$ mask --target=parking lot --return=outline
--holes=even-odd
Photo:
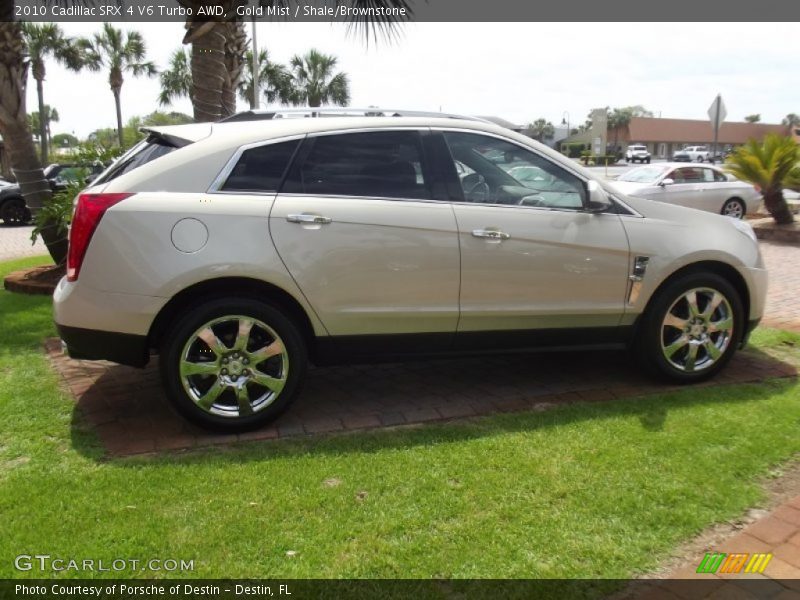
[[[30,256],[45,255],[47,251],[43,243],[38,238],[35,244],[31,244],[30,238],[33,226],[23,226],[21,227],[0,227],[0,261],[8,260]]]

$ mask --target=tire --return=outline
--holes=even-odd
[[[720,214],[734,218],[743,219],[746,214],[746,205],[740,198],[730,198],[723,204]]]
[[[703,157],[702,156],[698,156],[697,158],[697,162],[699,163],[703,163],[704,161]]]
[[[299,393],[307,368],[306,346],[297,326],[276,307],[253,299],[245,298],[220,298],[201,305],[189,312],[165,335],[161,350],[160,363],[162,382],[172,405],[186,419],[207,429],[224,432],[240,432],[258,428],[278,417]]]
[[[652,159],[648,158],[644,161],[648,164],[650,164],[651,160]]]
[[[728,363],[739,345],[744,328],[744,316],[741,298],[730,283],[718,275],[711,273],[696,272],[686,274],[667,284],[652,300],[642,318],[633,349],[642,366],[650,375],[663,380],[686,384],[705,380],[715,375]],[[688,299],[693,292],[699,315],[692,319]],[[711,314],[705,318],[704,314],[711,302],[717,300],[717,294],[722,297]],[[715,331],[705,330],[710,324]]]
[[[0,217],[6,226],[21,225],[28,223],[31,219],[31,215],[22,197],[12,197],[5,200],[0,207]]]

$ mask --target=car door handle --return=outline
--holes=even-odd
[[[490,229],[476,229],[472,231],[472,236],[480,238],[485,238],[495,240],[508,240],[511,236],[504,232],[498,230]]]
[[[316,224],[320,225],[324,224],[328,224],[332,222],[331,218],[315,214],[303,213],[298,214],[289,214],[286,218],[288,222],[306,224]]]

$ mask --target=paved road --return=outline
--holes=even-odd
[[[13,227],[0,226],[0,261],[9,260],[28,256],[47,255],[47,250],[39,238],[33,246],[30,239],[33,226]]]

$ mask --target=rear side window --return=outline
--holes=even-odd
[[[359,133],[330,135],[307,139],[307,143],[312,145],[302,163],[292,168],[282,192],[309,194],[420,199],[431,199],[428,187],[429,180],[423,172],[423,154],[420,134],[415,131],[382,131]]]
[[[283,142],[265,145],[249,149],[244,151],[221,189],[227,191],[276,192],[282,180],[292,158],[301,140]]]
[[[105,183],[176,150],[177,146],[162,138],[152,136],[135,147],[128,154],[123,156],[118,162],[114,164],[105,176],[101,180],[97,179],[96,183]]]

